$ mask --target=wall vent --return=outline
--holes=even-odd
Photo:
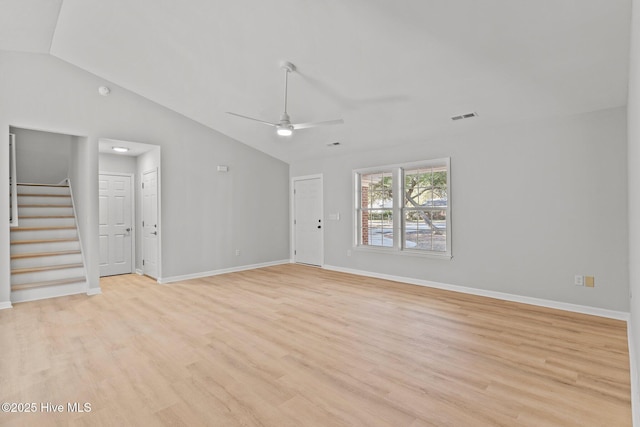
[[[451,117],[451,120],[455,121],[465,119],[466,119],[479,116],[478,115],[476,112],[470,112],[472,113],[468,113],[454,116]]]

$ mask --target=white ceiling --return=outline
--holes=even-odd
[[[467,127],[498,125],[520,120],[581,113],[626,105],[631,0],[405,0],[394,2],[383,0],[239,0],[232,1],[188,0],[177,2],[150,0],[63,0],[57,0],[1,0],[0,49],[47,52],[187,116],[233,138],[286,161],[350,151],[419,142]],[[225,114],[231,111],[269,121],[277,121],[282,111],[283,73],[278,64],[285,59],[299,67],[289,80],[289,113],[294,123],[344,118],[345,125],[299,130],[290,138],[277,137],[273,128]],[[452,123],[449,116],[476,111],[480,117]],[[329,149],[326,144],[340,140],[342,146]]]

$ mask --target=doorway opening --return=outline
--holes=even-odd
[[[156,145],[129,141],[110,139],[99,139],[99,211],[100,273],[101,277],[119,274],[135,273],[148,276],[158,280],[161,276],[161,259],[160,188],[160,147]]]

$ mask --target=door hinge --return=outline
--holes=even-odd
[[[144,189],[144,181],[142,184],[142,188]]]
[[[297,222],[294,218],[294,225],[298,224],[297,223]]]
[[[142,225],[144,228],[144,221],[142,221]]]
[[[297,255],[297,250],[294,250],[294,255]]]
[[[144,267],[145,263],[145,260],[142,260],[142,264]]]

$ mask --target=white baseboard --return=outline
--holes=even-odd
[[[160,278],[158,278],[158,283],[164,284],[187,280],[195,279],[217,275],[242,271],[290,263],[289,259],[276,261],[234,267],[198,273]]]
[[[101,289],[102,288],[89,288],[88,290],[87,288],[86,294],[89,296],[97,295],[102,294]]]
[[[383,274],[328,265],[322,267],[329,270],[382,279],[422,286],[458,292],[468,294],[488,297],[502,300],[527,304],[585,314],[620,320],[629,321],[629,313],[593,307],[555,301],[481,289],[467,287],[405,277]]]
[[[140,269],[136,269],[135,272],[135,274],[143,276],[141,275],[143,275],[143,271]]]
[[[5,301],[7,302],[0,302],[0,310],[5,309],[13,308],[12,307],[12,303],[9,301]]]

